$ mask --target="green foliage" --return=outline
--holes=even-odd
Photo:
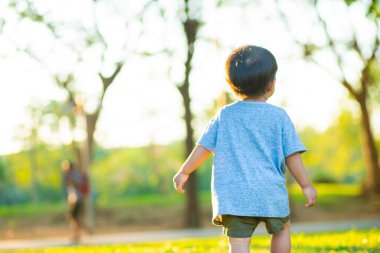
[[[130,202],[130,197],[163,194],[167,196],[173,193],[172,178],[184,161],[183,142],[176,142],[168,145],[151,145],[147,147],[110,149],[96,148],[91,169],[92,187],[97,204],[106,205],[124,199]],[[364,179],[365,167],[363,160],[360,142],[360,128],[358,120],[349,111],[343,111],[335,123],[323,132],[319,132],[311,128],[306,128],[301,131],[302,140],[309,149],[303,156],[305,165],[307,166],[313,181],[321,183],[343,183],[360,185]],[[33,182],[40,202],[63,200],[62,182],[60,166],[61,161],[70,157],[70,147],[54,147],[44,144],[39,144],[35,149],[1,157],[0,162],[0,185],[2,197],[0,204],[12,204],[32,201],[31,191]],[[200,191],[209,194],[211,177],[212,158],[210,158],[197,170],[198,176],[198,186]],[[35,167],[32,175],[31,153],[33,156]]]
[[[311,128],[306,128],[301,132],[302,140],[309,149],[303,156],[305,165],[309,168],[314,181],[321,182],[334,182],[359,183],[363,181],[365,167],[360,142],[360,138],[358,138],[361,134],[358,120],[349,111],[343,111],[335,123],[324,132],[321,133]]]
[[[13,174],[11,169],[6,161],[5,157],[0,156],[0,204],[3,204],[12,203],[13,197],[15,195],[17,195],[17,189],[14,184],[13,179]]]
[[[349,5],[356,2],[358,0],[345,0],[345,3]]]
[[[39,22],[40,23],[44,22],[44,17],[40,14],[37,11],[35,7],[32,2],[33,1],[11,1],[9,5],[9,6],[13,8],[17,8],[19,10],[19,14],[21,19],[29,19],[35,22]]]
[[[369,66],[369,83],[370,85],[368,91],[370,99],[370,101],[374,102],[376,104],[375,105],[380,103],[380,61],[376,59],[377,60],[372,61]]]
[[[171,179],[170,175],[173,175],[175,171],[181,164],[181,155],[182,151],[180,142],[169,147],[155,145],[148,147],[120,149],[110,150],[102,153],[103,159],[98,158],[94,161],[92,169],[93,171],[93,181],[100,198],[100,201],[104,201],[122,196],[139,194],[154,193],[152,192],[165,193],[171,191]]]
[[[107,150],[96,148],[92,168],[92,183],[96,198],[101,203],[111,203],[115,199],[119,199],[129,196],[173,193],[172,178],[183,162],[183,145],[181,141],[167,146],[157,145],[152,145],[148,147],[115,149]],[[33,172],[31,161],[31,150],[5,156],[0,158],[0,189],[6,189],[0,192],[3,196],[1,204],[24,203],[32,200],[31,191],[33,182],[36,186],[39,201],[58,201],[63,199],[62,182],[62,176],[60,168],[61,161],[70,157],[70,147],[54,148],[48,145],[41,144],[33,150],[33,158],[35,162],[35,167]],[[209,191],[211,175],[211,158],[198,169],[199,179],[199,188],[203,191]],[[10,196],[6,202],[4,195]],[[10,186],[11,182],[14,187]]]
[[[98,199],[102,203],[110,202],[115,198],[119,198],[123,196],[128,196],[146,194],[167,194],[173,192],[172,178],[183,162],[183,145],[181,141],[167,146],[153,145],[149,147],[118,149],[95,152],[101,157],[97,157],[93,164],[93,180]],[[198,169],[200,190],[209,190],[210,186],[211,170],[211,160],[209,160]]]
[[[224,237],[215,237],[217,238],[194,239],[187,239],[149,243],[143,243],[115,245],[82,246],[59,248],[12,251],[19,253],[23,252],[34,253],[67,252],[80,253],[95,252],[102,253],[108,252],[141,253],[149,252],[164,253],[190,252],[199,253],[223,253],[228,251],[228,240]],[[374,229],[367,231],[362,231],[352,230],[343,232],[314,234],[309,235],[301,234],[292,235],[292,252],[299,253],[348,253],[352,252],[371,253],[378,252],[380,245],[380,229]],[[256,252],[269,253],[270,236],[255,236],[251,244],[251,249]]]
[[[64,155],[68,153],[65,148],[53,148],[47,145],[40,145],[35,148],[33,155],[35,156],[36,166],[35,170],[33,171],[31,166],[30,155],[31,150],[9,155],[5,157],[8,167],[13,173],[14,183],[18,190],[17,193],[12,196],[16,202],[27,202],[31,200],[31,190],[32,183],[35,183],[37,187],[37,193],[41,202],[49,201],[56,201],[62,198],[61,172],[60,165],[61,161],[68,157]]]
[[[310,57],[319,49],[316,45],[312,44],[307,44],[303,45],[303,55],[305,58]]]
[[[7,174],[7,170],[6,166],[4,162],[4,157],[0,157],[0,187],[4,186],[6,184],[8,176],[5,174]]]
[[[367,13],[367,15],[371,16],[372,15],[375,19],[380,18],[380,0],[372,0],[368,10]]]

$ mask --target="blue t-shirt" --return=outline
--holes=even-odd
[[[272,217],[286,217],[290,214],[288,195],[285,185],[286,181],[285,174],[286,169],[285,158],[297,152],[304,152],[306,149],[297,134],[291,119],[283,109],[263,102],[249,101],[239,101],[222,108],[212,119],[197,143],[214,153],[211,188],[212,187],[213,220],[214,224],[220,224],[220,216],[225,214],[241,216]]]

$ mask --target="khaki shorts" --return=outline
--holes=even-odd
[[[266,229],[269,234],[274,234],[278,233],[289,220],[289,216],[281,218],[267,217],[252,217],[240,216],[226,215],[222,215],[222,223],[224,230],[224,234],[229,237],[240,238],[247,238],[251,237],[256,228],[260,222],[264,222],[266,226]]]

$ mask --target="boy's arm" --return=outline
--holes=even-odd
[[[307,199],[307,202],[306,207],[311,207],[315,203],[317,196],[317,192],[316,190],[308,178],[308,177],[304,168],[302,160],[301,155],[300,153],[294,153],[286,158],[286,164],[290,171],[293,176],[302,189],[303,194],[304,194]]]
[[[183,190],[183,186],[187,180],[190,174],[194,171],[209,157],[212,152],[205,148],[200,145],[197,145],[187,159],[175,176],[174,175],[173,181],[174,187],[177,191],[181,193],[185,193],[185,190]]]

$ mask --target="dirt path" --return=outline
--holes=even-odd
[[[197,238],[218,236],[222,235],[222,230],[218,227],[212,227],[214,228],[177,230],[153,231],[127,233],[107,234],[103,234],[88,236],[84,236],[81,243],[83,245],[112,244],[116,244],[157,241],[170,240],[186,238]],[[316,222],[294,223],[292,225],[292,229],[293,233],[314,233],[330,231],[342,231],[354,228],[359,229],[363,229],[380,228],[380,219],[366,220],[350,220],[334,222]],[[0,250],[28,249],[37,248],[45,248],[67,246],[73,245],[66,237],[58,237],[56,238],[51,238],[31,240],[14,240],[0,241]],[[266,234],[264,227],[260,225],[255,233],[256,234]]]

